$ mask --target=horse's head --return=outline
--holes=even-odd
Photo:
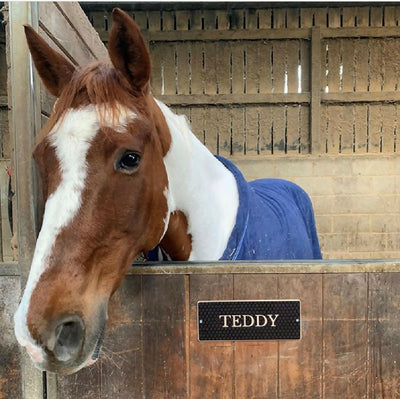
[[[169,216],[167,198],[168,180],[163,159],[168,151],[171,139],[165,119],[150,92],[150,57],[138,27],[132,19],[118,9],[113,12],[114,21],[109,42],[110,63],[96,63],[77,69],[63,56],[56,52],[30,27],[26,27],[26,35],[33,61],[46,88],[58,98],[53,113],[44,129],[38,137],[34,154],[41,176],[45,201],[45,209],[42,227],[39,235],[25,292],[15,317],[15,328],[17,339],[26,349],[39,368],[62,373],[71,373],[90,363],[98,349],[107,316],[108,300],[121,282],[131,262],[140,252],[149,250],[158,244],[166,229]]]

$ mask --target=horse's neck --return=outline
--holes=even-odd
[[[187,239],[181,239],[182,233],[177,226],[185,229],[190,236],[191,246],[189,260],[218,260],[222,255],[226,247],[235,222],[239,202],[237,185],[234,177],[229,170],[225,168],[192,133],[185,117],[176,115],[163,104],[158,102],[167,122],[172,138],[171,147],[164,159],[169,182],[167,195],[170,215],[172,215],[164,240],[176,243],[176,247],[187,245]],[[183,218],[175,216],[183,213],[187,219],[187,225],[176,223]]]

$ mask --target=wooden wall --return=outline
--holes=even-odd
[[[200,398],[236,399],[251,398],[325,398],[336,399],[340,397],[348,399],[371,398],[398,398],[400,394],[400,337],[399,333],[400,275],[398,262],[376,263],[347,263],[304,264],[261,264],[161,265],[154,267],[134,267],[112,299],[102,357],[95,365],[72,376],[58,378],[49,389],[52,398],[152,398]],[[228,300],[233,299],[301,299],[302,337],[300,341],[226,342],[199,342],[197,336],[197,300]]]
[[[400,31],[398,27],[400,6],[390,6],[326,7],[311,8],[293,6],[289,8],[259,4],[248,5],[240,3],[234,6],[220,3],[212,7],[198,5],[195,9],[182,5],[175,10],[168,6],[149,6],[144,10],[131,5],[122,5],[138,22],[148,40],[153,62],[152,84],[155,95],[189,117],[194,131],[213,153],[229,155],[335,154],[398,153],[398,122]],[[102,11],[84,4],[89,17],[105,43],[111,22],[109,11],[105,5]]]

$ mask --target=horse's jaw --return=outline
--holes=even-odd
[[[187,232],[191,239],[191,250],[188,260],[192,261],[201,260],[218,260],[222,255],[225,249],[236,220],[236,216],[239,203],[239,194],[234,176],[209,151],[193,134],[185,117],[176,115],[166,106],[157,100],[158,105],[163,113],[169,128],[172,140],[170,148],[164,159],[169,185],[167,193],[168,208],[170,214],[177,211],[181,212],[187,217]]]

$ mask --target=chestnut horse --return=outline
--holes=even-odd
[[[15,315],[15,333],[20,344],[25,347],[36,366],[44,370],[67,374],[93,363],[97,358],[107,317],[108,301],[123,279],[131,263],[139,253],[146,253],[156,247],[172,260],[216,260],[221,259],[237,226],[238,212],[241,207],[236,173],[209,152],[193,135],[185,118],[174,114],[163,104],[155,100],[150,89],[150,57],[143,38],[135,22],[121,10],[115,8],[109,42],[110,62],[97,62],[77,69],[63,56],[55,51],[29,26],[25,27],[28,44],[36,68],[47,90],[58,98],[51,117],[38,137],[34,153],[43,184],[45,207],[42,227],[38,237],[27,284],[19,307]],[[316,253],[307,250],[300,258],[320,257],[319,246]],[[311,235],[315,245],[316,234],[312,230]],[[308,248],[307,243],[300,247]]]

